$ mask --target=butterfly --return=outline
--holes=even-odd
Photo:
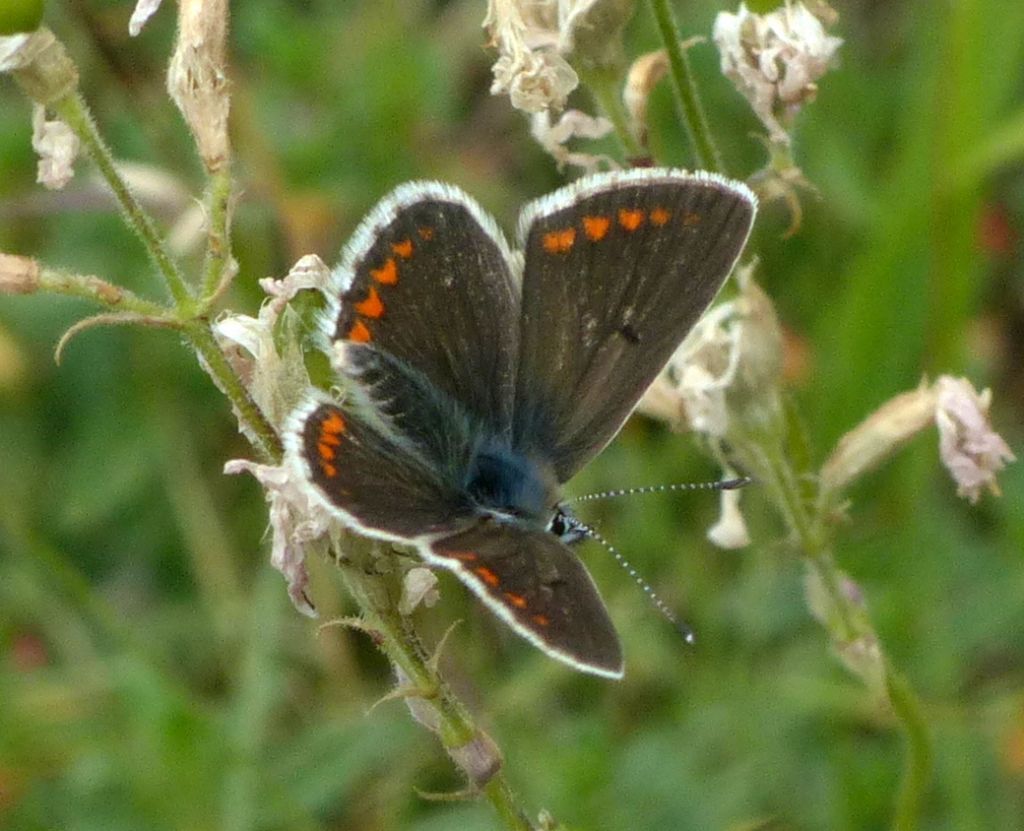
[[[756,213],[756,198],[744,185],[710,173],[651,168],[587,176],[525,206],[519,218],[517,248],[511,247],[493,219],[462,190],[435,182],[405,183],[383,199],[358,227],[333,274],[320,326],[343,392],[340,399],[313,390],[288,419],[285,432],[286,455],[324,508],[362,535],[412,546],[428,564],[448,569],[513,630],[551,656],[579,670],[616,679],[624,674],[620,640],[593,580],[571,546],[583,535],[560,500],[561,488],[616,435],[642,395],[721,287],[745,245]]]

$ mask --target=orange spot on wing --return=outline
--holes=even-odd
[[[650,219],[653,225],[661,227],[665,225],[671,217],[670,212],[664,208],[659,206],[650,212]]]
[[[319,443],[317,448],[321,458],[328,461],[335,459],[335,452],[334,447],[327,443],[322,442]]]
[[[361,321],[357,320],[352,326],[348,333],[348,338],[354,342],[363,343],[369,342],[372,338],[371,332],[365,324]]]
[[[619,223],[626,231],[631,232],[637,230],[644,221],[644,212],[641,210],[629,210],[624,208],[619,210],[618,215],[618,219]]]
[[[547,616],[540,614],[535,615],[531,616],[531,620],[538,625],[544,627],[550,625],[550,620]]]
[[[387,285],[395,285],[398,281],[398,275],[396,262],[393,258],[389,258],[381,268],[371,270],[371,277],[379,283]]]
[[[509,592],[505,592],[504,595],[507,600],[515,607],[521,609],[525,608],[527,604],[526,598],[521,595]]]
[[[430,227],[418,227],[418,233],[421,239],[425,241],[429,241],[433,238],[434,234],[434,229]]]
[[[592,241],[601,241],[607,234],[611,224],[610,218],[605,216],[585,216],[582,221],[586,236]]]
[[[568,228],[549,232],[544,234],[542,241],[543,248],[547,253],[552,254],[566,253],[571,249],[574,243],[576,233],[575,228]]]
[[[491,587],[497,587],[500,583],[500,579],[497,574],[485,566],[479,566],[474,569],[475,573],[480,576],[483,581]]]
[[[334,465],[330,463],[325,461],[321,461],[321,468],[327,477],[332,478],[336,477],[337,473],[337,469]]]
[[[442,553],[459,560],[467,562],[476,560],[478,557],[477,553],[471,552],[449,550]]]
[[[360,302],[355,304],[354,308],[357,313],[363,316],[376,319],[381,317],[384,312],[384,305],[379,296],[375,288],[371,284],[367,297]]]
[[[702,218],[698,213],[688,212],[683,216],[683,226],[693,226],[699,224]]]
[[[345,420],[340,413],[336,411],[332,411],[330,416],[323,420],[321,424],[321,428],[324,433],[331,434],[337,434],[344,433],[346,428]],[[322,441],[327,440],[322,438]]]
[[[413,255],[413,244],[410,238],[391,245],[392,251],[404,259],[407,259]]]

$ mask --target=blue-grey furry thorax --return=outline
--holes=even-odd
[[[485,510],[517,517],[529,521],[547,523],[557,497],[557,491],[550,473],[546,476],[538,466],[527,457],[508,448],[491,446],[480,449],[473,457],[465,483],[465,488],[474,501]]]

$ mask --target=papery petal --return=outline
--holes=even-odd
[[[317,614],[306,592],[308,584],[308,573],[305,566],[305,544],[325,536],[331,526],[332,518],[309,494],[308,487],[302,475],[286,465],[278,466],[261,465],[247,460],[231,460],[224,465],[225,474],[251,473],[264,488],[269,502],[269,514],[272,533],[271,565],[286,578],[289,596],[297,610],[308,617],[315,618]]]
[[[36,103],[33,108],[32,125],[33,123],[32,146],[39,156],[37,181],[45,187],[54,190],[63,188],[74,175],[73,163],[77,156],[80,145],[79,139],[65,123],[59,120],[47,120],[44,106]]]
[[[420,566],[409,569],[403,578],[402,593],[398,606],[399,612],[403,615],[409,615],[420,604],[430,607],[436,604],[440,596],[437,588],[438,578],[431,569]]]
[[[138,0],[138,1],[129,21],[129,34],[133,37],[137,36],[149,19],[160,7],[162,0]]]
[[[596,171],[602,165],[610,169],[618,168],[618,164],[609,156],[602,154],[590,154],[570,151],[565,145],[573,138],[596,139],[605,136],[613,130],[613,126],[609,120],[601,117],[596,118],[577,110],[569,110],[563,113],[553,125],[550,114],[547,110],[533,114],[531,122],[531,133],[541,146],[556,160],[559,170],[568,165],[582,168],[588,172]]]
[[[973,504],[979,500],[982,490],[987,489],[995,495],[1000,493],[995,475],[1016,458],[1005,440],[991,428],[988,417],[991,395],[989,390],[978,393],[967,379],[941,376],[935,386],[937,392],[935,418],[939,433],[940,457],[957,484],[958,495],[965,497]]]
[[[741,491],[737,489],[720,491],[720,519],[707,531],[707,538],[714,544],[720,548],[729,550],[747,547],[751,542],[746,524],[740,508]]]

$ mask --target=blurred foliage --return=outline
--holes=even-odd
[[[224,401],[171,334],[131,329],[94,331],[75,340],[59,368],[50,356],[57,337],[85,311],[71,300],[31,296],[0,301],[0,827],[15,829],[481,829],[494,827],[487,805],[428,803],[415,794],[461,786],[433,737],[413,724],[400,701],[366,710],[391,684],[388,667],[361,635],[309,622],[293,611],[266,560],[266,508],[254,482],[220,475],[224,460],[247,454]],[[767,519],[754,486],[744,500],[758,546],[742,552],[715,551],[703,537],[718,507],[709,496],[654,496],[603,504],[589,514],[697,629],[699,646],[689,651],[601,550],[583,550],[624,638],[628,675],[618,685],[572,673],[507,632],[445,577],[441,605],[421,614],[423,631],[435,638],[458,617],[445,670],[504,750],[509,776],[526,803],[580,829],[872,829],[887,825],[901,764],[901,740],[892,719],[833,659],[802,598],[801,569]],[[791,394],[803,409],[817,459],[866,413],[928,372],[961,371],[995,391],[994,421],[1020,457],[1024,446],[1024,4],[971,0],[949,3],[841,3],[842,66],[824,78],[818,101],[801,116],[795,153],[821,195],[807,199],[801,233],[783,242],[789,218],[779,206],[764,209],[756,238],[766,283],[788,328]],[[412,177],[446,178],[469,190],[510,228],[520,204],[563,181],[504,99],[491,98],[480,1],[351,2],[252,0],[233,7],[234,131],[240,189],[234,243],[242,268],[228,305],[254,311],[261,276],[280,275],[304,252],[331,260],[362,214],[391,186]],[[957,499],[928,436],[858,487],[838,555],[863,588],[884,644],[923,698],[936,743],[936,765],[922,826],[939,831],[1024,828],[1024,464],[1011,465],[1002,479],[1005,495],[974,508]],[[203,186],[186,131],[162,90],[175,7],[162,8],[137,40],[127,37],[128,1],[72,0],[49,7],[47,19],[80,64],[85,93],[117,154],[168,172],[193,194]],[[8,79],[0,79],[0,248],[155,293],[157,285],[141,248],[96,189],[85,163],[66,191],[48,194],[35,185],[28,106]],[[715,476],[688,441],[638,419],[574,484],[573,491]],[[752,114],[719,73],[713,47],[690,52],[731,173],[746,176],[762,163]],[[652,97],[652,142],[660,161],[685,165],[688,153],[665,88]],[[329,565],[314,563],[313,593],[324,620],[350,611]],[[684,35],[707,34],[718,5],[702,1],[679,7]],[[642,4],[628,34],[633,55],[656,47],[649,11]]]

